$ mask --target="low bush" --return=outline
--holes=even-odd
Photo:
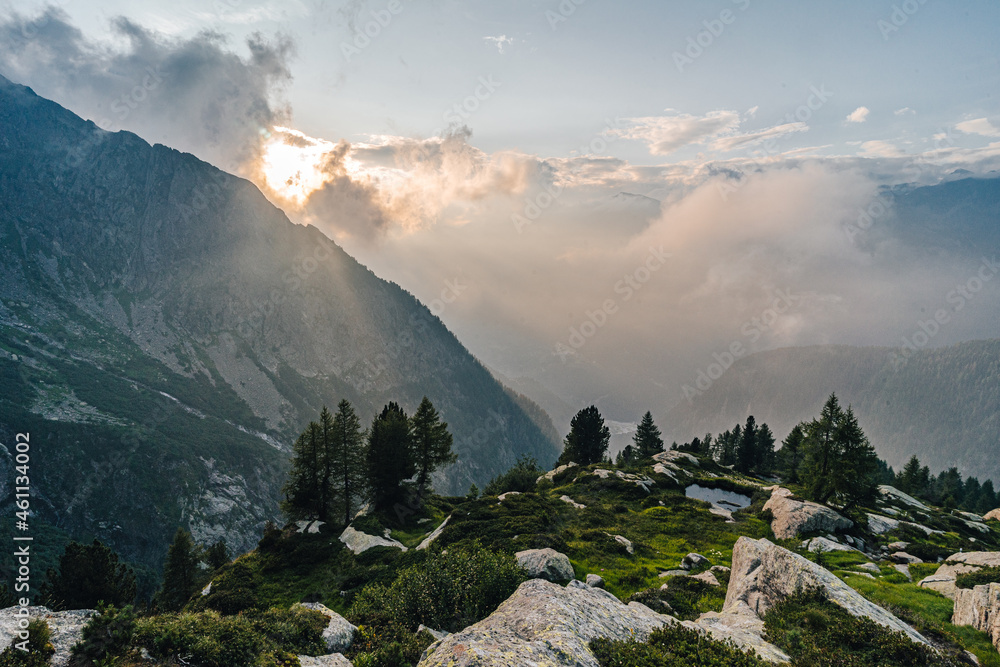
[[[946,667],[956,664],[926,645],[914,643],[905,634],[891,630],[866,617],[854,617],[837,605],[829,601],[821,591],[804,591],[774,606],[765,616],[765,639],[787,652],[795,666],[822,667],[897,667],[904,664],[910,667]]]
[[[956,580],[956,584],[957,588],[970,589],[978,585],[982,585],[992,583],[1000,583],[1000,567],[994,566],[981,568],[975,571],[957,575]]]
[[[486,486],[483,492],[484,496],[497,496],[504,493],[514,491],[522,493],[534,490],[538,477],[547,472],[539,466],[537,459],[524,454],[508,471],[492,479]]]
[[[101,605],[98,610],[98,615],[94,616],[83,628],[81,640],[72,647],[69,667],[89,667],[105,664],[109,658],[123,656],[128,653],[136,628],[136,616],[131,606],[126,606],[120,609],[112,605]]]
[[[383,536],[385,527],[376,516],[370,514],[359,517],[350,524],[356,530],[370,535]]]
[[[54,653],[54,648],[50,641],[51,633],[47,623],[41,619],[32,619],[27,626],[28,635],[26,652],[15,646],[23,641],[19,637],[15,637],[10,645],[0,653],[0,667],[48,667],[51,657]]]
[[[713,640],[695,631],[679,625],[670,625],[654,631],[646,643],[614,641],[599,638],[590,643],[591,650],[602,667],[688,667],[695,665],[702,667],[764,667],[769,664],[759,659],[754,653],[741,651],[731,644]]]
[[[725,588],[712,586],[701,581],[683,576],[676,576],[668,581],[666,590],[657,588],[641,591],[628,598],[628,602],[634,601],[639,602],[661,613],[668,613],[682,620],[694,620],[702,613],[710,611],[720,611],[725,601]]]
[[[917,557],[926,562],[934,563],[949,556],[954,553],[954,549],[948,548],[925,542],[912,542],[906,547],[905,552]]]

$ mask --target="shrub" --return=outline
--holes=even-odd
[[[371,535],[379,536],[383,536],[385,528],[378,518],[371,514],[369,514],[357,518],[351,523],[351,527],[358,531]]]
[[[802,592],[776,605],[765,615],[765,638],[789,654],[795,665],[807,665],[811,667],[851,667],[858,665],[873,667],[896,667],[900,665],[911,667],[947,666],[954,664],[927,646],[912,642],[905,634],[891,630],[866,617],[855,617],[827,599],[820,590]]]
[[[89,667],[102,664],[109,658],[123,656],[127,653],[136,629],[136,618],[131,605],[120,609],[112,605],[101,605],[98,615],[94,616],[83,628],[81,640],[73,646],[69,663],[70,667]]]
[[[951,555],[956,550],[929,543],[915,543],[911,542],[907,547],[905,551],[910,554],[917,557],[926,562],[934,563]]]
[[[589,644],[601,667],[688,667],[695,665],[702,667],[764,667],[769,664],[759,659],[754,653],[741,651],[731,644],[713,640],[695,631],[679,625],[670,625],[653,631],[647,643],[612,641],[604,639],[596,639]]]
[[[407,667],[417,664],[423,651],[433,642],[433,638],[429,633],[423,632],[418,634],[396,627],[377,629],[369,626],[360,626],[355,635],[349,655],[355,667]]]
[[[351,619],[354,623],[382,627],[393,626],[413,632],[421,624],[441,630],[456,631],[484,618],[498,607],[528,577],[511,555],[473,548],[433,554],[421,565],[402,569],[391,585],[371,584],[365,587],[355,599],[351,609]]]
[[[487,496],[497,496],[505,492],[514,491],[523,493],[534,490],[538,477],[547,472],[539,466],[537,459],[527,455],[522,455],[508,471],[492,479],[486,486],[483,493]]]
[[[23,651],[15,646],[19,642],[19,638],[15,637],[12,642],[0,655],[0,667],[48,667],[50,659],[54,652],[54,648],[50,641],[51,633],[47,623],[41,619],[34,619],[29,622],[27,629],[29,636],[27,642],[27,651]]]
[[[716,587],[689,577],[680,576],[669,579],[667,589],[648,589],[632,595],[628,600],[642,603],[661,613],[669,613],[682,620],[694,620],[702,613],[709,611],[721,611],[725,597],[725,589],[720,586]],[[668,609],[673,611],[662,611]]]
[[[978,585],[993,583],[1000,583],[1000,566],[993,566],[991,567],[985,567],[972,572],[960,574],[956,577],[956,584],[957,588],[970,589]]]
[[[207,596],[198,596],[191,606],[196,610],[212,609],[224,615],[234,615],[247,610],[259,608],[261,604],[258,594],[259,589],[264,581],[258,569],[250,559],[244,558],[235,562],[213,581],[212,588]]]

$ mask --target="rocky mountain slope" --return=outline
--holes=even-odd
[[[851,404],[881,458],[898,470],[913,453],[934,471],[957,466],[961,474],[1000,482],[1000,340],[968,342],[945,348],[920,350],[904,358],[897,349],[824,346],[780,349],[751,355],[739,360],[702,394],[669,410],[663,430],[681,442],[708,432],[719,433],[751,415],[771,427],[780,441],[794,425],[816,413],[833,390],[844,405]]]
[[[129,559],[157,565],[176,526],[188,525],[203,542],[224,538],[236,552],[254,545],[267,519],[275,518],[290,442],[321,407],[349,398],[365,421],[390,399],[412,411],[426,393],[450,425],[459,461],[434,480],[439,491],[454,493],[485,482],[526,452],[547,463],[556,457],[556,445],[546,435],[544,413],[528,413],[489,374],[424,306],[396,285],[380,280],[314,228],[294,225],[250,183],[165,146],[151,146],[129,132],[108,133],[27,89],[0,77],[0,441],[12,448],[14,432],[31,432],[36,517],[78,536],[95,536],[112,544]],[[9,451],[0,448],[2,485],[11,480]]]

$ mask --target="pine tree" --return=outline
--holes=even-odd
[[[755,453],[754,469],[761,474],[767,475],[772,473],[775,465],[775,453],[774,448],[775,438],[768,425],[764,423],[757,429]]]
[[[374,418],[369,431],[365,470],[369,496],[375,509],[379,511],[391,508],[395,504],[403,501],[404,493],[403,482],[416,473],[416,466],[412,454],[412,436],[410,422],[407,416],[400,406],[394,402],[390,402],[383,409],[381,413]]]
[[[231,559],[227,546],[224,540],[220,539],[205,551],[205,562],[213,569],[218,569],[229,563]]]
[[[365,442],[360,420],[349,401],[341,400],[332,424],[332,440],[329,455],[332,462],[333,473],[331,477],[332,516],[341,517],[345,525],[349,524],[353,516],[354,501],[363,494],[365,478]]]
[[[651,413],[647,411],[641,420],[633,437],[636,454],[639,459],[648,459],[664,450],[664,445],[659,428],[654,423]]]
[[[166,611],[177,611],[181,609],[197,589],[197,568],[199,560],[196,546],[188,532],[179,527],[169,548],[164,569],[164,575],[162,587],[156,599],[157,606]]]
[[[736,450],[736,465],[735,469],[739,472],[746,474],[750,473],[754,466],[756,458],[756,445],[757,429],[754,417],[752,415],[748,417]]]
[[[834,470],[834,488],[845,509],[850,509],[856,505],[874,500],[879,482],[879,460],[874,449],[863,432],[851,407],[849,405],[838,425],[837,436],[840,459]]]
[[[627,445],[617,456],[616,461],[616,466],[624,468],[629,468],[635,465],[640,458],[636,452],[636,448],[631,445]]]
[[[593,405],[579,411],[571,421],[570,432],[565,439],[563,452],[559,459],[558,464],[564,464],[574,462],[581,465],[588,465],[604,461],[610,439],[610,432],[596,406]]]
[[[419,497],[423,498],[425,493],[430,474],[439,467],[453,463],[458,459],[452,450],[453,438],[449,432],[447,423],[441,422],[439,414],[429,399],[425,395],[411,420],[413,436],[414,459],[417,469],[417,485]]]
[[[336,446],[334,440],[335,429],[333,416],[324,404],[321,411],[319,422],[319,448],[317,462],[319,468],[318,483],[318,499],[315,510],[316,517],[322,521],[329,521],[334,503],[334,497],[333,481]]]
[[[42,592],[44,597],[48,598],[48,605],[58,609],[94,609],[100,601],[119,606],[131,604],[136,596],[136,577],[131,567],[119,561],[118,554],[97,540],[90,545],[73,542],[67,545],[59,561],[59,570],[48,569],[48,581]]]
[[[992,480],[986,480],[981,487],[979,499],[979,503],[975,511],[981,514],[985,514],[996,508],[1000,505]]]
[[[904,467],[896,477],[895,486],[900,490],[906,493],[915,495],[926,490],[919,487],[921,479],[921,467],[920,462],[917,456],[913,454]]]
[[[783,442],[782,447],[778,454],[781,472],[786,482],[791,483],[799,483],[799,473],[804,454],[803,446],[804,434],[803,425],[799,424],[794,427]]]
[[[839,454],[836,433],[838,424],[843,414],[835,394],[831,394],[823,408],[820,417],[808,424],[805,430],[804,448],[806,455],[803,465],[802,478],[808,487],[808,492],[811,497],[819,502],[826,502],[835,492],[832,475],[833,470],[839,459]]]
[[[293,453],[290,472],[283,490],[285,498],[281,505],[283,511],[291,520],[316,518],[325,512],[323,505],[324,496],[323,485],[324,449],[321,425],[312,421],[299,437],[293,446]]]

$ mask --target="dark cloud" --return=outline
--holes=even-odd
[[[321,228],[333,228],[337,231],[365,241],[375,240],[383,234],[389,222],[379,201],[379,192],[372,183],[353,180],[347,172],[345,161],[351,150],[351,144],[342,140],[327,156],[322,170],[331,179],[310,195],[304,207],[307,214]]]
[[[111,20],[115,44],[93,41],[70,23],[66,13],[52,7],[33,19],[15,13],[0,24],[0,73],[35,90],[109,130],[129,129],[151,142],[161,143],[192,153],[227,170],[236,171],[258,153],[263,130],[288,120],[289,111],[274,100],[291,78],[289,62],[294,55],[293,41],[281,34],[270,40],[256,33],[247,40],[248,55],[242,56],[230,50],[225,36],[208,30],[188,39],[169,39],[122,17]]]

